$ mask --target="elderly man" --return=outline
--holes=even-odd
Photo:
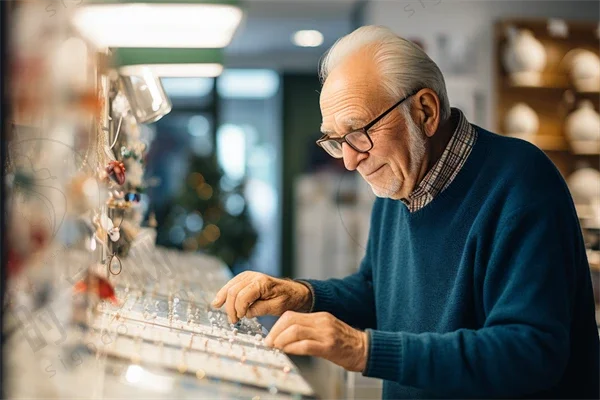
[[[241,273],[219,290],[212,306],[225,308],[231,321],[267,314],[282,315],[265,340],[269,344],[291,354],[321,356],[347,369],[384,380],[383,398],[486,397],[599,398],[599,344],[589,267],[574,205],[562,177],[543,152],[523,141],[496,135],[468,122],[462,112],[449,106],[444,80],[439,68],[420,48],[383,27],[363,27],[340,39],[327,53],[321,69],[324,82],[320,98],[323,137],[316,142],[334,158],[343,158],[347,170],[357,170],[378,197],[373,207],[368,245],[358,273],[342,279],[297,281],[278,279],[254,272]]]

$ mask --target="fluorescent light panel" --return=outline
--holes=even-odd
[[[220,48],[228,45],[242,17],[242,11],[236,6],[217,4],[92,4],[79,6],[75,11],[73,23],[82,34],[101,48],[112,47],[212,48]]]

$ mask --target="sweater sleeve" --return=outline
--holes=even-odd
[[[328,312],[346,323],[359,329],[374,328],[376,325],[374,292],[373,291],[371,263],[367,254],[362,261],[358,272],[343,279],[315,280],[301,280],[301,282],[308,284],[313,296],[313,306],[311,312]]]
[[[569,330],[576,278],[585,264],[585,254],[582,255],[581,233],[572,207],[563,203],[562,207],[536,204],[500,220],[501,225],[494,237],[486,264],[476,268],[485,268],[480,288],[485,321],[481,329],[463,329],[446,333],[415,333],[368,330],[370,342],[369,355],[364,375],[394,381],[400,384],[433,391],[448,396],[471,397],[506,397],[521,396],[553,387],[561,378],[569,357]]]

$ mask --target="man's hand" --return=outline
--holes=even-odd
[[[294,281],[275,278],[258,272],[246,271],[236,276],[220,289],[212,303],[213,307],[220,308],[224,304],[230,323],[234,323],[245,316],[249,318],[264,315],[273,315],[278,316],[289,310],[308,312],[312,301],[312,295],[307,286]]]
[[[323,312],[307,314],[287,311],[283,314],[273,327],[265,340],[266,345],[280,349],[289,354],[318,356],[324,358],[350,371],[362,372],[366,367],[368,343],[367,334],[351,327],[328,313]]]

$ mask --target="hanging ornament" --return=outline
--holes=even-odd
[[[115,227],[113,221],[109,218],[106,216],[101,217],[101,222],[103,227],[106,231],[111,241],[115,242],[119,240],[120,238],[120,227]]]
[[[120,225],[115,227],[112,220],[105,214],[101,216],[96,215],[93,220],[94,224],[96,227],[96,236],[102,243],[102,238],[109,237],[112,242],[117,242],[120,238]]]
[[[120,200],[124,199],[125,193],[124,191],[114,190],[110,192],[109,191],[109,196],[114,199],[116,200]]]
[[[122,263],[119,257],[116,253],[113,253],[110,257],[107,264],[108,268],[108,271],[113,275],[118,275],[121,273],[122,269]]]
[[[101,300],[108,300],[112,303],[116,305],[118,304],[118,300],[115,294],[113,286],[108,280],[99,276],[95,274],[90,274],[87,279],[82,280],[78,282],[74,285],[74,289],[75,293],[91,293],[98,297]]]
[[[131,192],[125,195],[125,201],[130,202],[138,203],[140,201],[140,197],[141,198],[139,193],[135,193]]]
[[[106,168],[106,172],[110,178],[120,185],[123,185],[125,182],[125,167],[122,161],[110,161]]]
[[[118,92],[118,93],[115,97],[112,102],[112,110],[114,115],[120,117],[125,117],[130,110],[129,104],[126,97],[122,92]]]
[[[133,158],[135,159],[136,158],[136,154],[130,149],[125,146],[122,146],[121,149],[121,155],[124,159]]]
[[[109,238],[112,240],[110,241],[117,242],[120,238],[120,231],[118,227],[117,227],[110,229],[108,232]]]

